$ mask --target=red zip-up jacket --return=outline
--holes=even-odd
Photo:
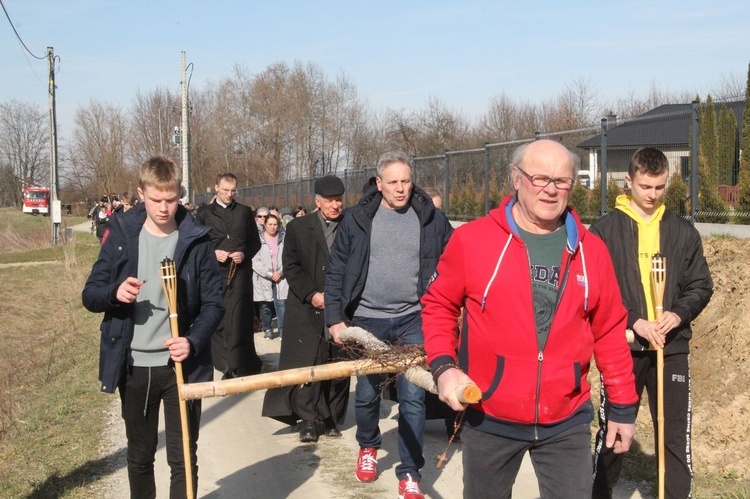
[[[592,353],[603,376],[606,392],[613,405],[613,422],[634,423],[637,400],[630,352],[625,338],[626,316],[610,257],[604,242],[586,230],[572,209],[563,214],[568,240],[562,255],[557,303],[548,338],[543,350],[539,351],[527,249],[510,214],[514,199],[510,196],[486,216],[456,229],[438,264],[435,277],[422,299],[422,316],[427,360],[433,372],[439,373],[440,365],[456,362],[482,390],[482,400],[467,409],[466,423],[478,430],[510,437],[533,440],[546,438],[579,423],[592,421],[593,413],[587,376]],[[456,322],[462,307],[465,311],[458,337]]]

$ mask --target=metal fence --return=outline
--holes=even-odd
[[[698,148],[700,128],[698,103],[663,105],[634,119],[618,120],[615,115],[602,118],[600,126],[536,134],[532,137],[512,141],[486,144],[483,148],[455,151],[446,151],[442,154],[415,158],[414,180],[418,186],[435,188],[442,193],[444,211],[451,220],[469,220],[484,215],[509,193],[509,166],[514,150],[520,145],[543,138],[557,140],[579,155],[581,162],[576,189],[589,188],[582,193],[570,194],[583,221],[589,222],[614,208],[615,197],[623,191],[630,158],[638,148],[648,146],[662,150],[670,162],[670,183],[684,181],[684,193],[669,207],[693,221],[750,223],[750,214],[735,212],[733,204],[736,200],[736,187],[723,185],[717,186],[716,193],[723,201],[715,211],[700,211],[698,173]],[[314,206],[314,177],[239,188],[237,200],[253,207],[270,206],[292,209],[298,205],[309,209]],[[345,207],[355,204],[369,178],[375,175],[375,166],[359,170],[344,170],[341,177],[346,187]],[[740,136],[744,101],[725,103],[738,116],[737,144]],[[196,205],[210,200],[211,193],[194,195]],[[736,168],[740,153],[737,147]]]

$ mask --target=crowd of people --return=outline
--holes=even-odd
[[[103,314],[100,376],[102,392],[120,391],[128,441],[128,470],[132,497],[156,497],[153,469],[159,406],[164,403],[171,496],[185,496],[185,465],[181,455],[177,387],[172,365],[184,361],[187,382],[211,380],[214,369],[227,379],[261,373],[264,365],[255,348],[255,332],[281,340],[279,370],[332,363],[355,355],[341,344],[344,329],[359,325],[384,342],[396,346],[422,345],[444,409],[462,425],[464,498],[509,497],[524,454],[532,459],[542,497],[610,497],[635,432],[635,421],[643,388],[647,388],[655,425],[655,349],[664,349],[668,382],[667,497],[690,497],[692,482],[690,446],[691,414],[688,355],[691,323],[709,302],[713,286],[698,234],[691,225],[662,208],[669,164],[662,152],[651,148],[639,149],[632,158],[627,180],[629,193],[618,198],[616,209],[587,229],[567,203],[577,177],[578,156],[556,141],[539,140],[517,147],[509,166],[511,193],[487,215],[454,230],[443,212],[440,191],[415,185],[413,158],[401,152],[383,153],[357,204],[343,210],[344,184],[336,175],[319,178],[314,185],[314,210],[246,206],[236,201],[237,179],[231,172],[217,174],[213,201],[192,211],[178,203],[182,193],[180,171],[171,159],[155,156],[141,166],[137,200],[126,197],[104,197],[89,215],[96,223],[105,218],[101,252],[82,293],[85,307]],[[271,389],[265,393],[262,414],[291,426],[303,444],[340,436],[349,401],[350,377]],[[395,468],[399,499],[421,499],[426,392],[399,375],[395,382],[398,406],[397,452],[400,462]],[[352,457],[355,479],[366,484],[378,478],[377,453],[385,444],[378,425],[386,375],[364,375],[356,378],[354,406],[358,455]],[[182,287],[178,299],[180,338],[171,338],[156,259],[173,254]],[[591,429],[594,407],[587,378],[592,357],[602,377],[600,428],[592,458]],[[662,314],[658,314],[648,264],[655,254],[667,254],[667,283]],[[189,401],[191,463],[195,463],[201,408],[200,401]],[[479,386],[483,399],[474,405],[460,402],[455,390],[468,382]],[[197,492],[197,467],[193,467],[193,486]],[[629,345],[625,330],[635,337]]]

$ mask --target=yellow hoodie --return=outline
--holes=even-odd
[[[645,294],[649,321],[655,320],[653,292],[650,277],[652,256],[660,252],[659,226],[666,207],[662,204],[648,221],[644,221],[642,217],[633,210],[630,205],[630,197],[624,194],[617,197],[615,208],[620,210],[626,214],[637,223],[638,231],[638,262],[641,281]]]

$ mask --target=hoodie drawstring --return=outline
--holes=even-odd
[[[486,302],[488,293],[491,286],[495,279],[502,261],[507,250],[512,240],[513,235],[509,234],[508,238],[496,264],[494,271],[485,289],[482,299],[481,306],[481,310],[483,311],[485,307]]]
[[[584,311],[588,311],[588,304],[589,288],[587,272],[587,268],[585,260],[585,256],[583,244],[581,241],[579,244],[581,256],[582,265],[584,281],[584,301],[583,305]]]
[[[148,367],[148,381],[146,395],[144,404],[143,415],[145,419],[147,416],[147,411],[148,407],[149,399],[151,384],[151,367]]]

